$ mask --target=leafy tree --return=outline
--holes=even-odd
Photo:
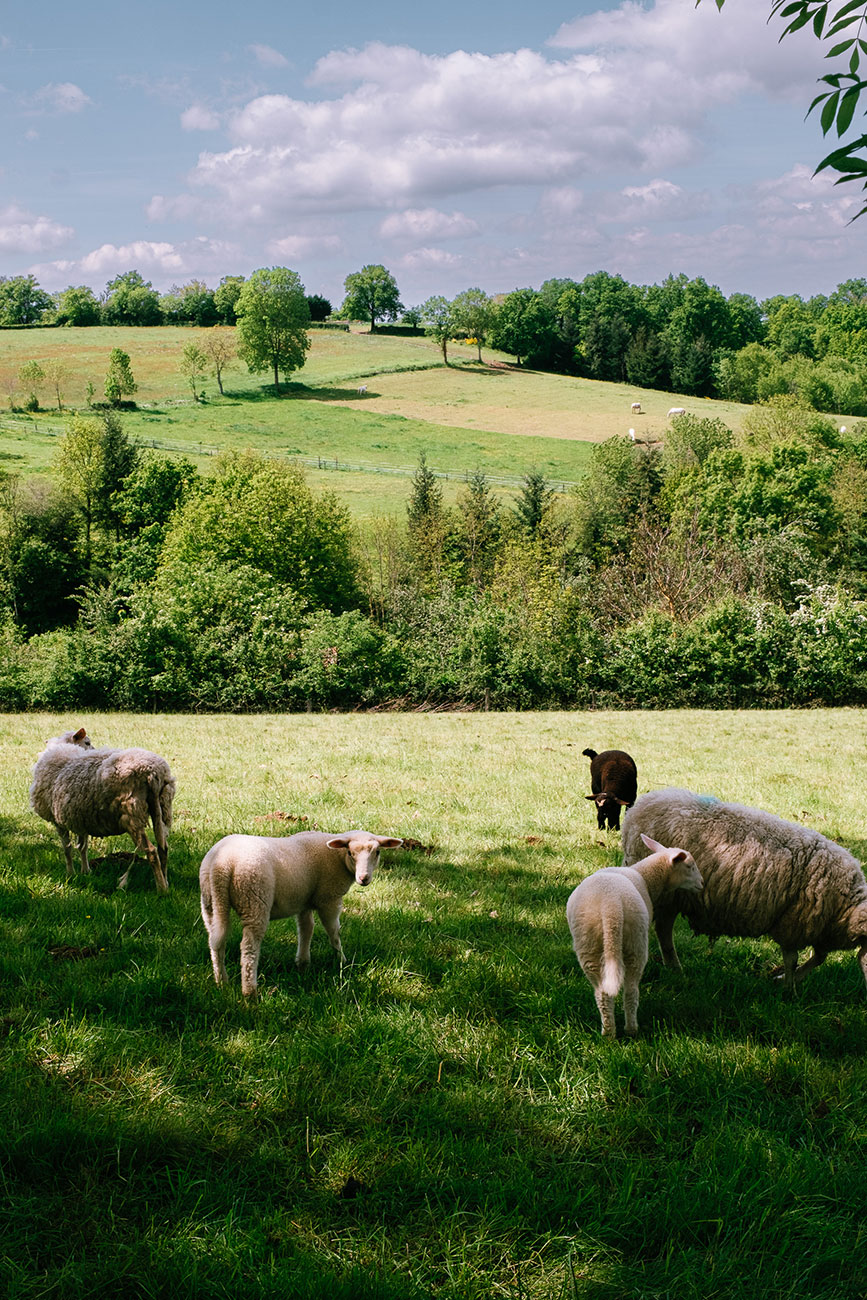
[[[212,480],[191,498],[185,500],[170,522],[164,550],[164,564],[182,563],[191,569],[216,563],[233,567],[248,565],[292,587],[308,607],[341,611],[361,603],[361,579],[356,539],[349,512],[333,493],[314,494],[297,467],[248,454],[222,457]]]
[[[222,380],[223,371],[229,366],[236,356],[234,336],[225,326],[214,326],[203,339],[202,348],[210,362],[221,396],[224,392]]]
[[[418,466],[413,476],[411,493],[407,505],[407,521],[411,534],[441,518],[443,510],[443,497],[441,484],[435,472],[427,466],[426,454],[423,450],[419,456]]]
[[[214,293],[214,303],[223,324],[233,325],[237,322],[236,307],[245,278],[241,276],[226,276],[221,279],[220,284]]]
[[[554,495],[548,484],[547,478],[543,471],[535,467],[526,472],[519,495],[515,503],[515,514],[526,533],[533,537],[537,536]]]
[[[297,273],[286,268],[275,267],[256,270],[243,285],[236,304],[238,351],[252,373],[273,370],[275,388],[279,389],[280,372],[285,377],[303,365],[310,343],[307,327],[310,317],[304,288]]]
[[[93,291],[87,286],[71,286],[57,295],[55,318],[59,324],[84,327],[98,325],[100,321],[100,305]]]
[[[456,336],[456,320],[452,305],[445,297],[438,295],[428,299],[421,305],[419,312],[427,334],[439,344],[442,351],[444,364],[448,365],[447,347],[449,340]]]
[[[24,325],[39,322],[54,305],[51,297],[40,288],[34,276],[4,277],[0,276],[0,325]]]
[[[316,294],[312,295],[307,295],[307,301],[310,314],[310,320],[316,322],[320,322],[324,321],[331,315],[332,305],[330,301],[321,295]]]
[[[23,485],[10,479],[0,494],[0,590],[5,590],[16,621],[28,635],[38,634],[73,621],[76,610],[73,595],[86,576],[78,555],[79,527],[74,507],[65,494],[58,493],[49,485],[35,480]]]
[[[479,288],[469,288],[456,296],[452,303],[456,332],[468,339],[475,339],[478,351],[478,361],[482,361],[481,349],[486,342],[495,320],[496,310],[493,300]]]
[[[507,294],[499,306],[491,341],[494,346],[514,355],[518,364],[524,359],[545,354],[556,337],[555,320],[552,310],[534,290],[527,288],[516,290]]]
[[[381,264],[368,264],[359,271],[348,274],[344,281],[345,297],[339,313],[344,319],[370,320],[370,331],[374,333],[377,320],[395,320],[402,309],[397,283],[393,275]]]
[[[466,490],[459,495],[457,505],[459,522],[458,545],[462,553],[466,575],[473,586],[480,590],[487,588],[492,579],[495,560],[499,550],[503,532],[501,504],[492,492],[483,471],[477,469],[470,478]]]
[[[768,346],[774,348],[783,357],[801,355],[812,358],[816,357],[816,337],[819,323],[814,313],[810,311],[798,295],[785,298],[777,298],[767,314],[766,337]]]
[[[120,416],[114,411],[102,412],[101,472],[97,480],[94,516],[97,522],[114,533],[115,537],[120,537],[120,516],[116,495],[137,465],[139,453],[135,445],[131,442],[122,425]]]
[[[69,367],[60,357],[54,357],[46,361],[44,368],[46,382],[50,384],[54,391],[58,410],[63,410],[63,388],[69,377]]]
[[[163,319],[159,295],[150,282],[146,282],[138,271],[132,270],[116,277],[107,284],[104,292],[101,310],[102,323],[118,325],[149,326],[161,324]]]
[[[41,363],[35,360],[30,360],[20,366],[18,372],[18,379],[22,385],[30,390],[29,396],[25,404],[25,409],[35,411],[39,409],[39,392],[46,379],[45,372]]]
[[[76,506],[84,521],[85,535],[84,555],[86,569],[90,571],[92,550],[92,529],[96,518],[98,495],[104,483],[103,424],[99,418],[76,415],[72,418],[59,448],[55,463],[55,470],[70,501]]]
[[[190,385],[194,402],[199,400],[199,390],[200,384],[209,368],[209,358],[206,352],[195,343],[191,343],[184,348],[179,366],[181,373],[187,380]]]
[[[129,354],[119,348],[113,348],[109,357],[109,365],[104,384],[104,395],[111,405],[117,407],[125,398],[133,395],[137,390],[137,385],[133,376]]]
[[[189,323],[201,327],[210,327],[218,322],[220,315],[215,303],[214,293],[203,281],[193,280],[180,287],[174,285],[169,293],[160,297],[160,306],[165,320],[169,323]]]

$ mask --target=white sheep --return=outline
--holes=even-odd
[[[87,849],[89,836],[130,835],[136,848],[147,854],[159,893],[166,893],[167,831],[171,827],[175,780],[165,759],[145,749],[94,749],[84,727],[50,740],[35,764],[29,798],[34,811],[57,828],[64,849],[68,877],[74,872],[70,833],[75,834],[83,873],[90,873]],[[131,867],[119,878],[119,888],[126,888]],[[156,848],[150,841],[147,834],[149,820],[153,825]]]
[[[702,880],[692,856],[681,848],[666,848],[645,834],[642,838],[651,855],[627,868],[604,868],[590,875],[574,889],[568,900],[566,912],[575,952],[582,969],[592,986],[601,1017],[603,1037],[615,1038],[614,1000],[622,988],[626,1035],[634,1036],[638,1032],[637,1019],[640,980],[648,959],[650,923],[656,902],[675,889],[697,892],[702,889]]]
[[[682,407],[673,407],[668,410],[668,418],[672,418],[678,416],[686,415],[686,409]]]
[[[243,927],[241,943],[241,985],[244,996],[255,995],[260,948],[270,920],[293,916],[297,917],[298,945],[295,964],[301,967],[309,965],[314,913],[318,914],[334,950],[344,960],[339,921],[343,897],[354,882],[366,887],[371,881],[381,848],[397,848],[404,842],[399,838],[378,836],[359,830],[336,835],[318,832],[302,832],[284,838],[235,834],[224,837],[206,853],[200,868],[201,913],[207,931],[215,981],[219,985],[226,985],[225,950],[232,908],[238,914]]]
[[[633,402],[631,405],[631,412],[634,414],[638,414],[642,413],[641,402]]]
[[[787,988],[824,961],[829,952],[860,946],[859,961],[867,981],[867,881],[858,861],[845,849],[816,831],[766,812],[681,789],[666,789],[645,793],[625,815],[622,833],[625,865],[635,861],[645,834],[679,843],[693,855],[705,882],[701,896],[675,895],[656,910],[655,929],[666,965],[680,967],[673,940],[675,917],[683,911],[695,933],[749,937],[769,936],[780,945],[784,964],[774,973],[783,975]],[[799,950],[809,945],[814,951],[809,959],[798,969]]]

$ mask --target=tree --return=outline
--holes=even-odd
[[[209,367],[209,358],[205,351],[196,344],[192,343],[184,347],[179,367],[180,371],[190,384],[194,402],[199,401],[199,385]]]
[[[100,321],[100,305],[92,289],[87,286],[71,286],[57,295],[55,318],[59,324],[84,327],[98,325]]]
[[[220,394],[224,392],[222,380],[222,373],[236,356],[234,336],[226,327],[217,325],[203,338],[202,347],[211,364],[218,386]]]
[[[18,378],[22,385],[30,390],[29,396],[25,405],[25,409],[35,411],[39,409],[39,391],[47,378],[41,362],[31,359],[20,366],[18,372]]]
[[[456,333],[468,339],[474,339],[477,346],[479,363],[483,360],[481,350],[486,342],[495,318],[496,310],[493,300],[479,288],[474,287],[466,290],[456,296],[452,303]]]
[[[103,323],[148,326],[162,324],[163,317],[158,293],[153,288],[151,282],[146,282],[138,271],[132,270],[116,277],[107,284],[103,297],[101,316]]]
[[[0,325],[23,325],[37,323],[53,306],[53,300],[48,294],[41,290],[34,276],[0,277]]]
[[[346,295],[339,314],[346,319],[369,320],[371,333],[375,331],[376,321],[381,319],[394,320],[402,309],[398,287],[394,277],[383,265],[370,264],[363,267],[360,271],[348,274],[344,282]]]
[[[44,368],[46,382],[50,384],[54,391],[58,410],[63,410],[63,397],[62,390],[69,377],[69,367],[59,356],[46,361]]]
[[[451,303],[444,296],[438,295],[427,299],[419,309],[426,333],[440,345],[442,351],[444,364],[448,365],[447,347],[450,339],[454,337],[456,330],[456,322]]]
[[[506,295],[499,307],[491,342],[494,346],[514,355],[518,364],[528,357],[543,354],[548,350],[556,335],[554,313],[537,292],[529,288],[514,291]]]
[[[499,548],[502,534],[502,509],[499,501],[491,491],[483,470],[477,469],[469,479],[467,488],[458,498],[457,504],[460,521],[458,543],[463,554],[466,576],[475,588],[483,590],[490,584],[497,552]]]
[[[73,596],[86,577],[78,551],[80,529],[73,504],[65,493],[58,492],[49,484],[35,479],[23,484],[11,478],[3,486],[0,502],[0,584],[12,608],[16,621],[28,635],[41,633],[74,620],[77,609]]]
[[[332,307],[331,302],[327,299],[320,295],[315,294],[313,295],[307,295],[307,302],[311,321],[320,322],[324,321],[331,315]]]
[[[89,571],[91,563],[93,524],[99,523],[119,534],[119,509],[114,497],[136,465],[138,453],[123,430],[119,417],[114,412],[107,412],[102,416],[73,416],[60,446],[55,464],[55,469],[68,496],[82,515],[85,527],[85,563]]]
[[[214,293],[214,303],[223,324],[230,325],[236,324],[236,305],[245,280],[244,276],[226,276],[221,279],[220,284]]]
[[[173,286],[169,293],[160,297],[160,308],[167,323],[188,323],[201,327],[210,327],[217,323],[221,315],[216,307],[214,294],[203,281],[193,280],[182,286]]]
[[[861,74],[861,59],[867,52],[867,2],[863,0],[838,0],[833,5],[827,0],[771,0],[771,16],[787,20],[780,39],[811,24],[817,40],[833,43],[825,55],[826,59],[839,59],[836,70],[818,78],[818,84],[828,87],[813,98],[808,114],[821,106],[820,121],[823,136],[834,130],[839,140],[849,131],[862,94],[867,85]],[[819,162],[816,171],[828,169],[839,174],[836,183],[860,182],[863,189],[867,190],[867,134],[862,134],[834,149]],[[854,216],[859,217],[867,210],[866,203]],[[714,0],[721,11],[726,0]]]
[[[105,379],[104,388],[105,397],[112,406],[118,407],[125,397],[133,395],[137,390],[137,385],[132,374],[130,356],[120,348],[113,348],[110,354],[108,371]]]
[[[244,284],[236,304],[238,351],[252,373],[273,370],[275,388],[279,390],[279,378],[281,371],[284,378],[303,365],[310,343],[308,331],[309,311],[303,285],[297,273],[281,266],[256,270]]]
[[[539,468],[533,468],[525,475],[520,494],[515,503],[515,513],[526,532],[533,537],[537,536],[543,520],[553,498],[553,491],[549,488],[546,476]]]

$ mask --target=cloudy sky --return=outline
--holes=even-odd
[[[811,175],[824,150],[818,122],[803,118],[823,69],[820,46],[808,32],[778,42],[779,25],[767,26],[768,0],[729,0],[720,14],[711,0],[632,0],[602,8],[591,0],[539,0],[522,6],[450,0],[420,7],[403,1],[191,0],[88,0],[84,6],[45,0],[0,8],[0,275],[33,272],[48,291],[86,282],[99,292],[112,276],[135,267],[161,291],[196,276],[215,286],[221,277],[279,263],[298,271],[307,289],[340,304],[346,273],[379,261],[395,273],[405,305],[477,285],[492,293],[604,269],[641,284],[659,281],[671,272],[703,276],[729,293],[829,293],[840,280],[866,273],[867,217],[849,226],[861,193]]]

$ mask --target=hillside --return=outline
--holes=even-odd
[[[673,405],[720,418],[737,429],[748,407],[516,368],[504,355],[488,352],[481,367],[474,359],[476,350],[453,344],[447,368],[436,345],[424,338],[314,331],[307,363],[280,398],[237,361],[224,376],[225,394],[221,397],[212,378],[205,385],[206,401],[194,404],[178,365],[184,347],[207,332],[171,327],[148,329],[100,328],[8,331],[0,332],[0,381],[9,395],[22,362],[60,360],[67,371],[62,390],[64,406],[84,408],[88,382],[99,397],[111,348],[128,351],[137,383],[137,408],[124,419],[130,435],[158,449],[194,457],[199,463],[218,450],[249,447],[303,460],[313,483],[339,489],[360,516],[401,509],[409,476],[423,451],[430,465],[459,479],[480,467],[505,490],[531,467],[541,467],[551,480],[567,485],[583,476],[593,443],[635,427],[638,437],[659,438],[665,433],[667,409]],[[44,410],[32,419],[0,415],[0,464],[20,474],[48,469],[65,421],[46,385],[39,396]],[[644,414],[633,417],[630,404],[640,399]]]

